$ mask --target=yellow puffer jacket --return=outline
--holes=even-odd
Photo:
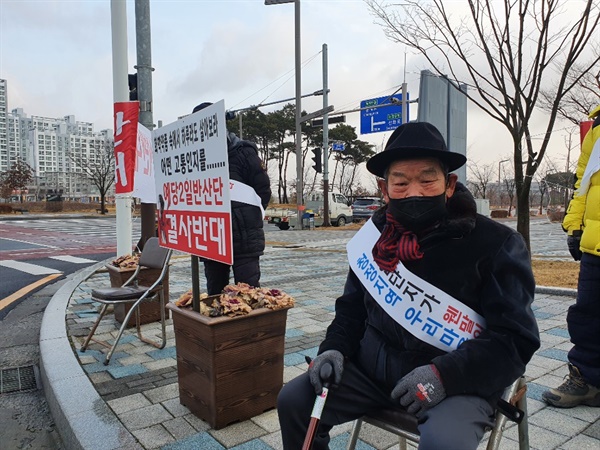
[[[579,196],[577,190],[568,206],[567,212],[562,224],[564,230],[571,236],[575,230],[582,230],[580,248],[582,252],[600,256],[600,170],[596,170],[591,176],[588,191]],[[593,125],[584,138],[576,172],[575,190],[579,189],[587,165],[591,164],[600,167],[600,148],[597,149],[592,158],[594,147],[600,146],[600,105],[588,116],[594,120]]]

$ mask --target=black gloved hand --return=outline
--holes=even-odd
[[[322,373],[321,369],[323,365],[328,364],[330,365],[333,371],[333,385],[338,385],[341,381],[344,363],[344,357],[338,350],[328,350],[317,356],[310,364],[308,370],[310,382],[314,386],[316,395],[320,395],[322,393],[323,383],[328,380],[322,379]]]
[[[409,413],[414,414],[418,417],[426,410],[435,406],[439,403],[447,396],[437,368],[432,364],[428,364],[430,365],[417,367],[398,381],[391,393],[391,398],[398,401]]]
[[[580,244],[582,232],[581,230],[575,230],[572,234],[567,237],[567,243],[568,249],[571,255],[575,261],[581,260],[582,254],[580,248]]]

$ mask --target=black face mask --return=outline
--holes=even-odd
[[[402,226],[414,232],[420,232],[432,226],[444,218],[447,212],[446,205],[446,194],[443,193],[437,196],[423,197],[409,197],[401,199],[389,199],[388,207],[391,214]]]

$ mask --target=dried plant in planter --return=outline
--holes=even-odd
[[[200,314],[212,317],[227,316],[231,317],[247,314],[255,309],[262,308],[266,308],[274,310],[280,309],[289,308],[294,306],[294,299],[283,291],[275,289],[261,288],[252,287],[245,283],[238,283],[238,284],[226,286],[220,295],[209,297],[206,293],[200,294]],[[192,291],[190,290],[179,297],[175,304],[179,307],[190,307],[192,303]]]
[[[131,255],[127,254],[129,255],[124,255],[119,257],[111,262],[111,266],[112,265],[121,269],[126,269],[135,268],[139,265],[140,254],[135,254]]]

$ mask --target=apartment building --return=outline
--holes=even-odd
[[[7,84],[6,80],[0,79],[0,171],[5,171],[8,166],[8,126],[7,103]]]
[[[5,147],[1,147],[2,137],[2,116],[0,111],[0,171],[5,171],[20,158],[34,169],[35,183],[28,190],[28,200],[40,200],[50,193],[61,193],[64,198],[70,200],[88,201],[97,199],[99,194],[97,189],[86,174],[84,169],[101,163],[105,155],[104,149],[112,145],[112,130],[106,129],[95,133],[93,123],[77,121],[72,114],[61,118],[51,118],[34,115],[30,117],[20,108],[16,108],[5,115]],[[6,80],[0,80],[0,109],[2,104],[7,105]]]

